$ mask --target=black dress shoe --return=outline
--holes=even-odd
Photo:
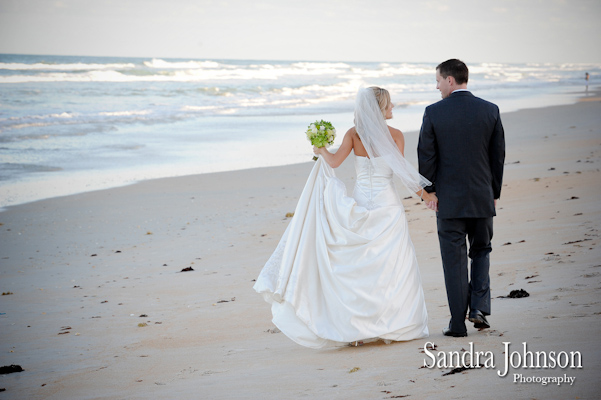
[[[479,329],[483,329],[490,328],[490,325],[481,311],[477,310],[474,310],[476,311],[470,313],[469,321],[474,323],[474,328]]]
[[[459,337],[467,337],[467,332],[454,332],[452,331],[448,328],[443,328],[442,332],[444,336]]]

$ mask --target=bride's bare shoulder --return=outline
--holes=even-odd
[[[345,138],[349,137],[353,142],[354,144],[356,140],[357,140],[361,141],[358,135],[354,126],[349,129],[348,130],[345,135]]]
[[[388,127],[388,128],[391,134],[394,135],[402,135],[402,133],[399,129],[389,126]]]
[[[398,139],[404,139],[404,136],[402,132],[398,129],[388,126],[390,134],[395,140]]]

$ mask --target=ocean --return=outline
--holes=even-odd
[[[425,106],[441,99],[435,87],[435,63],[274,61],[270,60],[209,60],[14,55],[0,55],[0,208],[46,198],[124,185],[147,179],[289,164],[310,161],[313,150],[303,133],[311,122],[322,119],[332,122],[338,132],[335,146],[339,144],[346,130],[352,126],[354,99],[358,87],[376,85],[388,89],[395,105],[394,118],[389,124],[408,134],[417,135]],[[480,63],[470,65],[469,89],[478,96],[498,104],[502,113],[532,107],[574,103],[586,91],[585,72],[590,73],[590,86],[601,77],[601,66],[589,64],[514,64]]]

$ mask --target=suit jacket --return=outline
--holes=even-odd
[[[434,184],[425,190],[435,191],[439,201],[438,218],[483,218],[495,216],[494,199],[500,198],[505,154],[504,132],[498,107],[494,104],[479,98],[467,91],[459,91],[440,101],[427,107],[424,114],[418,145],[419,172]]]

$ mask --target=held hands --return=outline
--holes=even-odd
[[[427,208],[437,212],[438,210],[438,199],[435,193],[436,192],[428,193],[424,191],[422,197],[423,199],[426,203]],[[494,199],[494,206],[496,210],[497,204],[497,200],[499,199]]]
[[[425,191],[424,192],[422,196],[423,199],[426,203],[427,208],[432,210],[434,211],[438,211],[438,199],[434,192],[430,193],[429,193]]]

